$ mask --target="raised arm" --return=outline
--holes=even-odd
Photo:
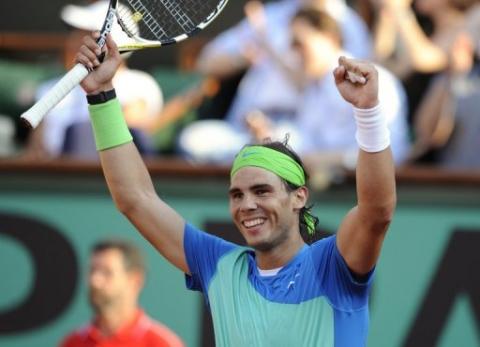
[[[367,274],[374,266],[379,256],[383,241],[394,212],[396,201],[394,165],[389,143],[389,135],[385,118],[382,114],[378,102],[378,73],[373,64],[342,58],[334,72],[337,87],[344,99],[355,107],[355,115],[357,123],[357,133],[356,137],[360,148],[356,171],[357,197],[357,206],[352,209],[343,220],[337,235],[337,245],[342,256],[351,270],[358,275]],[[344,78],[346,70],[363,75],[367,81],[364,85],[360,84],[353,84]]]
[[[386,0],[383,10],[388,14],[388,17],[395,26],[406,49],[399,53],[404,53],[402,58],[407,58],[410,65],[416,70],[425,73],[430,73],[439,71],[445,69],[448,65],[448,54],[444,49],[432,41],[425,33],[420,26],[410,6],[412,0]]]
[[[268,24],[268,20],[264,5],[259,0],[250,0],[245,4],[244,9],[246,15],[246,19],[250,25],[251,29],[255,36],[255,42],[258,50],[257,54],[263,55],[264,54],[271,59],[271,60],[294,86],[299,89],[303,88],[306,82],[306,77],[302,69],[300,69],[294,64],[292,64],[291,59],[288,58],[283,51],[278,51],[273,45],[267,34]]]
[[[272,7],[262,5],[256,1],[252,2],[248,1],[245,6],[245,10],[247,17],[233,27],[222,33],[206,45],[202,50],[197,59],[196,66],[197,70],[203,74],[216,78],[227,78],[251,67],[254,62],[262,55],[265,48],[269,50],[270,46],[264,48],[264,35],[270,34],[267,36],[272,41],[271,34],[274,33],[278,37],[285,34],[281,26],[277,22],[269,23],[268,32],[258,32],[258,21],[265,21],[272,16]],[[252,15],[255,17],[252,23]]]
[[[159,198],[156,193],[149,174],[138,152],[131,139],[126,138],[113,141],[118,141],[99,151],[101,163],[110,192],[117,207],[135,226],[144,237],[170,262],[184,272],[189,273],[185,257],[183,246],[184,221],[175,211]],[[95,68],[82,83],[82,87],[89,96],[113,89],[112,79],[120,63],[121,59],[116,46],[112,39],[108,36],[106,48],[107,53],[105,61],[100,65],[96,56],[100,54],[99,47],[95,42],[98,32],[93,35],[85,37],[84,43],[77,56],[77,61],[88,67]],[[109,131],[118,137],[112,130],[113,124],[106,124],[106,129],[100,129],[93,119],[93,125],[98,149],[99,143],[105,136],[105,130]],[[109,108],[105,104],[91,107],[91,115],[102,118],[109,116]],[[120,116],[120,123],[126,126],[122,117]]]
[[[206,45],[199,54],[196,64],[196,69],[201,73],[205,75],[217,78],[226,78],[236,74],[250,66],[250,62],[246,54],[246,47],[254,42],[255,38],[254,33],[246,20],[242,20],[239,24],[222,33]]]

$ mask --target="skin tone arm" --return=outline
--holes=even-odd
[[[103,170],[112,197],[117,207],[135,226],[144,237],[170,262],[184,272],[189,273],[184,253],[183,245],[184,221],[176,212],[157,196],[149,174],[134,144],[131,142],[126,144],[99,152]],[[121,61],[116,45],[109,35],[105,49],[107,53],[106,58],[101,65],[96,57],[100,54],[100,49],[94,40],[100,35],[98,32],[84,38],[84,43],[76,57],[76,61],[90,68],[95,68],[81,84],[87,95],[113,89],[112,79]]]
[[[263,54],[268,54],[273,60],[284,72],[290,78],[296,83],[302,83],[295,74],[295,69],[292,69],[282,56],[279,55],[268,42],[266,35],[267,18],[263,4],[255,0],[246,2],[244,9],[246,16],[247,23],[243,23],[228,31],[226,35],[234,35],[242,39],[238,44],[239,48],[236,52],[230,51],[218,51],[213,44],[207,45],[198,58],[197,63],[197,70],[206,75],[218,78],[225,78],[233,75],[252,66],[259,58]]]
[[[431,148],[438,148],[445,145],[453,132],[455,125],[455,119],[456,97],[453,88],[456,79],[461,78],[472,70],[474,62],[474,45],[470,36],[466,33],[460,33],[457,37],[451,49],[450,56],[450,69],[434,80],[418,108],[414,118],[415,122],[414,127],[416,138],[410,156],[410,160],[415,160]]]
[[[409,160],[415,160],[432,148],[437,148],[443,146],[448,140],[454,128],[454,99],[451,92],[449,77],[445,75],[438,79],[431,87],[419,106],[414,118],[415,122],[414,127],[416,138],[411,150],[410,156]]]
[[[395,27],[387,14],[385,9],[379,9],[378,18],[375,28],[374,32],[375,40],[375,53],[378,59],[382,61],[386,59],[393,53],[395,49],[396,33]]]
[[[301,70],[297,68],[288,62],[283,55],[276,51],[274,47],[272,47],[266,35],[267,21],[264,6],[260,1],[252,0],[246,3],[244,9],[247,19],[255,34],[256,38],[257,50],[267,55],[281,70],[288,79],[300,90],[304,86],[306,77]],[[254,61],[255,57],[252,57],[252,61]]]
[[[241,55],[213,54],[208,51],[208,49],[205,49],[198,58],[196,65],[196,69],[201,73],[205,75],[221,79],[229,77],[249,67],[249,61],[245,56]]]
[[[431,41],[426,35],[418,23],[413,12],[410,7],[412,0],[383,0],[383,11],[393,22],[398,30],[399,36],[407,49],[404,50],[405,56],[415,70],[426,73],[436,72],[445,69],[448,64],[448,58],[446,52],[440,47]]]
[[[53,158],[49,153],[45,147],[44,138],[43,140],[44,134],[44,124],[42,121],[36,129],[32,130],[28,138],[27,144],[24,150],[21,154],[19,158],[21,160],[26,160],[47,161]]]
[[[251,63],[246,46],[250,45],[252,39],[251,34],[246,33],[249,29],[240,24],[221,35],[205,46],[199,55],[196,62],[196,70],[207,76],[221,79],[230,77],[250,67]],[[228,50],[224,49],[222,40],[231,35],[242,38],[241,41],[236,44],[239,45],[238,49],[232,50]],[[220,48],[216,46],[220,44]],[[246,34],[247,38],[243,37]]]
[[[357,192],[357,206],[352,209],[343,220],[337,235],[337,245],[341,254],[352,271],[358,275],[363,275],[369,272],[374,266],[379,256],[383,241],[394,212],[396,201],[395,179],[394,164],[390,147],[380,152],[371,153],[360,150],[356,170]],[[339,65],[334,71],[335,81],[338,89],[343,98],[357,108],[372,108],[378,104],[378,73],[372,64],[342,57],[339,61]],[[364,84],[353,84],[345,78],[347,70],[364,76],[368,81]]]
[[[212,78],[205,78],[200,84],[195,86],[183,93],[178,94],[166,103],[158,116],[152,119],[145,130],[151,134],[153,134],[160,130],[165,128],[183,117],[189,110],[197,108],[202,102],[207,97],[211,98],[218,92],[219,84],[217,80]]]

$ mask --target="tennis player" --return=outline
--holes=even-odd
[[[187,222],[157,195],[148,172],[132,142],[113,89],[112,77],[121,60],[112,38],[107,39],[107,58],[101,65],[96,56],[101,52],[95,42],[97,34],[87,38],[77,57],[77,62],[97,68],[83,81],[82,86],[88,95],[89,108],[101,162],[109,188],[116,206],[157,249],[166,259],[185,273],[188,289],[202,291],[211,310],[217,346],[326,346],[345,347],[366,346],[368,326],[368,297],[374,270],[396,203],[394,172],[388,129],[378,101],[378,75],[372,63],[342,58],[333,72],[338,91],[354,107],[357,126],[356,138],[360,149],[356,172],[358,203],[344,218],[335,236],[323,239],[307,246],[300,235],[301,227],[313,234],[316,220],[306,208],[309,192],[306,186],[307,176],[300,160],[291,149],[280,143],[247,146],[238,153],[232,167],[229,197],[232,219],[250,247],[241,247],[201,231]],[[366,78],[366,84],[352,83],[346,78],[348,70]]]

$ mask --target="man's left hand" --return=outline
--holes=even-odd
[[[337,88],[344,99],[355,107],[365,109],[375,107],[378,103],[378,72],[372,63],[348,58],[342,56],[339,59],[339,65],[333,71]],[[354,83],[347,78],[347,71],[358,76],[363,76],[367,82],[363,83]]]

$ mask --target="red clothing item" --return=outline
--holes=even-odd
[[[139,310],[133,321],[121,329],[115,334],[111,336],[103,336],[94,323],[88,325],[75,331],[66,337],[60,347],[184,347],[183,343],[177,335],[165,326],[149,318],[143,311]]]

